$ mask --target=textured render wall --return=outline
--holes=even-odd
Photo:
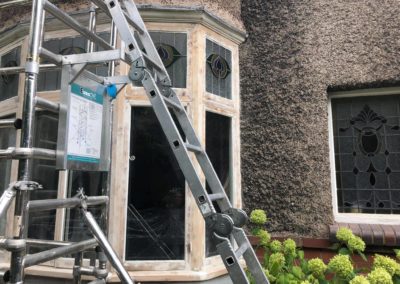
[[[388,86],[399,83],[400,77],[400,6],[397,0],[378,1],[374,0],[357,1],[319,0],[284,0],[278,1],[242,0],[242,16],[249,38],[241,47],[242,143],[242,175],[245,207],[249,210],[260,207],[268,211],[271,222],[270,229],[281,234],[321,237],[327,237],[328,224],[333,222],[328,139],[327,88],[348,89],[372,86]]]
[[[240,18],[240,0],[134,0],[135,4],[153,5],[167,7],[180,7],[201,8],[205,9],[228,23],[240,29],[243,29],[243,25]],[[16,8],[0,9],[0,31],[19,22],[30,20],[29,16],[31,8],[29,7],[20,7]],[[56,3],[67,12],[79,11],[88,7],[89,0],[51,0],[52,3]]]

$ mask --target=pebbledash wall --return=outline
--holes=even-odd
[[[269,229],[279,235],[293,235],[301,237],[328,238],[330,224],[336,222],[334,179],[334,167],[330,158],[333,150],[330,144],[329,96],[337,91],[353,91],[348,93],[389,92],[398,93],[400,74],[400,29],[400,7],[396,0],[380,1],[369,0],[361,1],[318,0],[308,1],[283,0],[277,1],[243,0],[241,4],[242,17],[248,37],[246,42],[240,47],[241,71],[241,108],[242,184],[245,209],[250,210],[256,208],[266,209],[270,218]],[[360,223],[369,223],[362,217]],[[388,225],[397,223],[389,220]],[[370,222],[380,223],[379,219]],[[352,222],[358,223],[356,217]]]

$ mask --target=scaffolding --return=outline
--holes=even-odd
[[[0,219],[6,212],[15,199],[14,226],[13,238],[0,240],[0,248],[8,250],[11,254],[10,268],[4,275],[4,281],[15,284],[24,282],[24,269],[66,255],[75,254],[73,273],[74,283],[81,283],[81,275],[90,275],[96,279],[90,283],[106,283],[109,274],[106,263],[110,262],[123,283],[134,283],[87,206],[99,206],[107,212],[108,196],[86,196],[83,188],[73,198],[30,201],[30,193],[40,188],[40,184],[32,180],[33,159],[55,160],[59,169],[73,169],[110,172],[112,100],[125,85],[130,84],[144,87],[152,106],[194,197],[208,228],[212,230],[217,243],[217,249],[233,282],[239,284],[250,283],[240,262],[241,257],[245,259],[249,272],[258,284],[269,283],[242,228],[248,219],[242,210],[233,208],[191,124],[184,107],[171,87],[171,81],[135,4],[130,0],[97,0],[92,0],[88,27],[83,26],[72,17],[47,0],[33,0],[28,54],[25,67],[0,68],[0,74],[15,74],[25,72],[25,89],[22,120],[0,120],[0,127],[14,127],[21,130],[21,142],[19,147],[0,150],[0,159],[19,159],[19,181],[11,184],[0,199]],[[28,239],[29,213],[58,209],[59,208],[79,208],[83,219],[94,238],[74,243]],[[68,55],[55,54],[42,46],[44,35],[45,11],[87,39],[87,53]],[[59,114],[57,150],[35,148],[32,141],[35,136],[35,110],[36,106]],[[77,130],[74,111],[87,118],[87,105],[91,105],[102,122],[101,130],[93,132],[101,143],[89,142],[93,153],[87,155],[80,149],[71,145],[87,138],[86,129]],[[36,96],[37,82],[39,71],[61,69],[61,103],[54,103]],[[100,9],[112,19],[111,39],[108,43],[96,34],[96,9]],[[87,70],[89,64],[109,63],[109,76],[103,78]],[[128,76],[114,76],[115,61],[122,61],[131,66]],[[193,153],[211,189],[208,193],[196,170],[189,153]],[[27,245],[51,248],[34,254],[27,254]],[[89,267],[83,266],[83,251],[93,250]],[[5,8],[12,4],[22,5],[28,2],[15,0],[0,4]],[[173,111],[185,135],[185,139],[180,135],[177,125],[171,115]],[[116,34],[117,30],[123,42],[121,48],[116,49]],[[72,142],[72,137],[82,130],[83,134]],[[94,52],[94,43],[105,50]],[[40,58],[47,60],[52,64],[40,64]],[[237,249],[230,243],[234,238]],[[219,211],[215,210],[214,202],[218,205]]]

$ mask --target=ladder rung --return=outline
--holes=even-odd
[[[219,200],[225,198],[225,194],[223,193],[216,193],[214,194],[210,194],[208,195],[210,200],[212,201]]]
[[[166,97],[163,97],[164,102],[170,107],[171,107],[177,110],[178,111],[183,111],[183,107],[177,103]]]
[[[195,153],[199,153],[203,152],[202,148],[198,146],[193,145],[186,143],[185,144],[185,145],[188,151],[195,152]]]
[[[248,248],[249,248],[248,243],[242,243],[240,246],[235,252],[236,257],[239,258],[245,253],[243,252],[246,252]]]

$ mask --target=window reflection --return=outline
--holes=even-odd
[[[55,167],[55,161],[49,160],[33,160],[33,180],[39,183],[44,188],[33,191],[31,195],[31,200],[53,199],[57,199],[58,179],[58,172]],[[47,111],[36,112],[36,119],[35,123],[36,127],[36,133],[34,141],[34,146],[40,148],[55,150],[57,146],[58,115]],[[30,213],[29,238],[46,239],[54,239],[55,220],[56,210],[50,211]]]
[[[81,188],[86,196],[99,196],[107,194],[107,172],[98,172],[76,171],[70,171],[68,197],[72,197],[76,195]],[[92,238],[93,236],[88,229],[83,220],[83,217],[79,209],[67,209],[67,217],[65,221],[65,241],[80,241]],[[103,206],[95,206],[87,208],[94,215],[100,227],[105,228],[104,218],[103,218],[106,213]]]
[[[231,197],[231,159],[230,155],[231,151],[230,140],[231,134],[231,119],[228,117],[210,112],[206,112],[206,151],[215,170],[228,197]],[[215,243],[213,241],[212,233],[207,228],[206,233],[206,253],[207,257],[212,256],[217,254]],[[214,205],[217,211],[220,211],[215,201]],[[211,193],[209,186],[207,185],[207,191]]]
[[[126,260],[152,260],[167,259],[171,260],[184,258],[185,214],[185,180],[172,151],[152,108],[146,107],[136,107],[132,109],[131,132],[131,156],[135,156],[130,163],[129,189],[127,219]]]

